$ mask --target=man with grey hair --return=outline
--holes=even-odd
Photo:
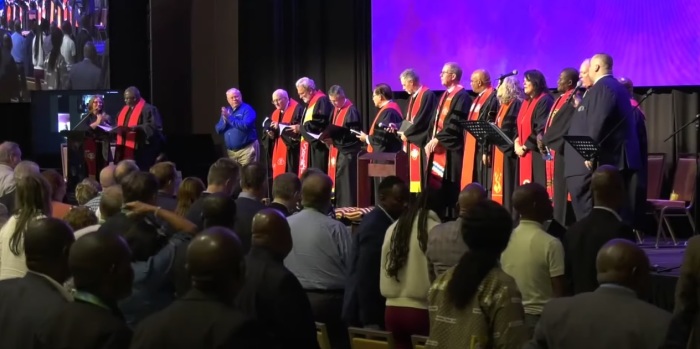
[[[300,175],[308,168],[312,167],[320,169],[325,173],[328,167],[329,150],[327,145],[317,137],[322,133],[330,122],[332,110],[332,106],[327,96],[317,88],[314,81],[307,77],[302,77],[296,82],[296,86],[299,97],[306,103],[306,106],[300,128],[299,129],[302,135],[302,139],[300,143],[299,162],[299,167],[298,174]]]
[[[157,158],[161,153],[165,138],[163,133],[162,120],[160,115],[156,107],[148,103],[141,97],[140,92],[137,88],[132,86],[127,88],[124,93],[125,106],[123,107],[118,115],[115,126],[112,132],[116,134],[115,163],[127,159],[132,159],[138,164],[139,168],[149,169],[155,162]]]
[[[409,167],[410,189],[411,193],[419,193],[426,178],[424,171],[427,160],[425,154],[422,150],[426,145],[428,141],[428,129],[433,122],[437,105],[437,98],[434,92],[421,84],[418,74],[412,69],[406,69],[400,76],[400,80],[402,87],[410,96],[408,106],[405,113],[405,120],[411,124],[402,132],[398,132],[404,144],[404,151],[409,154]]]
[[[269,179],[275,178],[283,173],[290,172],[296,173],[298,169],[299,147],[300,138],[298,126],[302,118],[303,106],[293,99],[289,98],[287,91],[279,89],[272,93],[272,104],[276,107],[269,119],[269,124],[265,123],[262,125],[265,130],[261,137],[271,164],[273,176]]]
[[[259,156],[259,145],[255,123],[256,119],[256,111],[248,104],[243,102],[242,95],[240,91],[234,87],[226,91],[226,96],[229,106],[222,106],[219,122],[216,124],[215,129],[218,134],[223,135],[228,157],[236,162],[241,167],[249,163],[257,161]]]
[[[13,142],[6,141],[0,144],[0,196],[4,195],[13,190],[15,186],[14,169],[21,160],[22,154],[19,145]]]
[[[21,179],[30,175],[40,175],[40,168],[38,164],[32,161],[25,160],[18,162],[14,168],[13,179],[13,183]],[[7,209],[7,212],[11,214],[14,210],[15,206],[15,192],[16,186],[13,184],[12,188],[7,192],[4,195],[0,196],[0,205],[4,205]],[[0,207],[0,214],[2,210]]]

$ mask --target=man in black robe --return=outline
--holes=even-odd
[[[299,167],[298,174],[300,175],[308,168],[316,168],[326,173],[328,166],[329,149],[327,145],[316,137],[322,133],[330,122],[332,110],[332,106],[327,96],[317,89],[314,81],[307,77],[303,77],[296,82],[296,86],[299,96],[306,104],[302,117],[301,127],[297,126],[292,127],[292,132],[301,132],[302,136],[302,140],[300,144]]]
[[[619,81],[628,91],[633,110],[635,125],[639,141],[641,166],[639,170],[634,173],[631,178],[629,195],[630,199],[630,212],[624,212],[623,217],[635,230],[643,230],[646,213],[648,169],[648,138],[646,126],[646,117],[638,102],[634,99],[633,84],[631,80],[622,76]]]
[[[154,163],[163,150],[165,139],[163,132],[161,117],[156,107],[147,103],[142,98],[138,89],[132,86],[127,88],[124,93],[125,106],[122,109],[116,119],[116,127],[112,130],[117,136],[117,143],[115,151],[115,164],[126,159],[131,159],[135,160],[139,168],[146,169],[150,168]]]
[[[413,193],[419,193],[426,179],[425,169],[427,162],[427,158],[425,154],[422,150],[428,142],[429,138],[428,130],[434,121],[437,98],[434,92],[421,84],[420,79],[416,72],[411,69],[407,69],[400,75],[400,79],[403,89],[410,95],[408,106],[404,114],[405,118],[404,122],[408,121],[410,124],[403,133],[399,132],[402,141],[407,143],[406,151],[409,156],[409,167],[410,191]],[[419,173],[414,174],[416,166]]]
[[[472,101],[467,91],[460,85],[462,70],[457,63],[451,62],[445,64],[440,74],[441,82],[446,89],[438,103],[435,119],[429,129],[430,140],[426,145],[424,149],[429,158],[428,168],[432,171],[428,175],[436,180],[434,186],[439,186],[442,194],[444,211],[438,212],[442,218],[455,216],[451,209],[455,206],[460,189],[460,185],[462,165],[462,159],[464,148],[464,132],[459,122],[461,120],[466,120]]]
[[[284,129],[280,134],[280,129],[279,124],[294,125],[299,125],[303,115],[304,107],[293,99],[289,98],[287,91],[278,88],[272,95],[272,102],[276,109],[271,116],[268,128],[261,137],[264,146],[267,150],[268,159],[273,171],[273,175],[271,180],[281,174],[287,172],[297,173],[299,164],[299,148],[300,136],[298,132],[294,132],[290,129]],[[278,168],[280,162],[284,162],[284,165]],[[284,149],[276,149],[284,145]]]
[[[463,159],[461,185],[461,189],[474,182],[479,182],[487,191],[491,191],[491,173],[490,169],[491,165],[491,148],[488,143],[482,144],[477,140],[469,141],[473,136],[467,133]],[[473,92],[477,94],[471,106],[469,116],[469,120],[476,120],[481,121],[494,122],[499,108],[499,104],[496,91],[492,86],[490,75],[486,70],[480,69],[473,72],[471,76],[470,82]],[[474,142],[474,147],[470,149],[470,142]],[[473,161],[469,164],[465,161],[469,158]]]
[[[330,155],[328,173],[334,183],[335,207],[357,207],[357,177],[358,155],[362,148],[362,143],[350,130],[361,132],[362,128],[360,115],[357,109],[350,100],[346,98],[344,90],[339,85],[334,85],[328,91],[328,96],[333,106],[332,124],[344,128],[344,132],[333,137],[322,140],[330,147]]]
[[[547,171],[547,187],[552,197],[554,208],[553,218],[563,225],[566,224],[567,203],[568,191],[566,187],[564,147],[564,143],[563,136],[567,135],[571,120],[577,110],[571,101],[579,79],[577,70],[570,68],[566,68],[560,74],[557,85],[557,89],[561,94],[555,101],[546,124],[543,136],[538,139],[538,146],[543,154],[550,152],[552,155],[551,163],[546,165],[549,167],[554,166],[553,178],[549,178],[550,171]]]

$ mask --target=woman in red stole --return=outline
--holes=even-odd
[[[494,147],[492,154],[492,178],[491,199],[503,205],[507,209],[512,212],[512,194],[517,185],[518,171],[517,173],[518,157],[514,151],[514,145],[500,146]],[[524,94],[519,82],[515,77],[507,77],[498,88],[497,92],[497,96],[500,106],[495,122],[502,132],[512,140],[516,137],[517,131],[517,117],[524,98]]]
[[[514,143],[514,150],[519,158],[518,185],[535,182],[545,186],[546,182],[545,160],[543,156],[547,154],[541,154],[537,145],[538,136],[543,133],[553,102],[553,97],[549,94],[544,75],[539,70],[527,70],[524,75],[524,91],[526,98],[521,107],[517,119],[517,137]]]

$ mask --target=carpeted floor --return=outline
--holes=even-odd
[[[682,263],[683,256],[685,249],[685,241],[679,241],[678,245],[674,246],[670,241],[666,243],[662,241],[659,246],[659,248],[654,248],[654,239],[645,239],[645,242],[641,246],[649,257],[652,270],[656,270],[658,273],[673,276],[678,276],[680,267]]]

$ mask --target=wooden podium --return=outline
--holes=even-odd
[[[358,157],[357,190],[357,206],[361,208],[368,207],[372,205],[371,199],[374,188],[371,179],[378,177],[396,176],[402,179],[405,183],[409,184],[409,171],[408,156],[405,152],[401,151],[397,153],[366,153]]]

